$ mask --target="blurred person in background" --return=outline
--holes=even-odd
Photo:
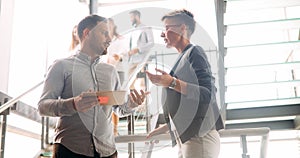
[[[72,56],[73,55],[77,53],[78,53],[78,52],[80,49],[80,42],[77,32],[77,25],[75,25],[72,30],[72,36],[71,43],[69,49],[69,53],[70,51]]]
[[[134,29],[130,33],[129,46],[129,50],[128,54],[129,58],[129,69],[128,76],[130,77],[134,77],[136,76],[132,76],[139,64],[143,64],[141,63],[147,61],[147,55],[149,55],[150,51],[150,50],[154,45],[154,41],[152,29],[141,22],[141,13],[137,10],[132,10],[134,11],[130,11],[129,16],[130,14],[130,20]],[[144,86],[144,79],[140,79],[140,80],[137,79],[131,84],[130,89],[135,89],[134,85],[136,81],[138,81],[140,86]]]
[[[119,76],[121,86],[123,83],[125,78],[127,78],[127,68],[125,67],[127,64],[128,58],[127,53],[129,49],[128,45],[128,41],[125,37],[120,35],[117,31],[117,27],[113,19],[112,18],[108,18],[108,25],[110,38],[112,39],[110,45],[107,50],[107,61],[103,61],[115,66]],[[114,127],[114,133],[116,137],[118,134],[118,127],[119,117],[113,112],[112,116],[112,120]]]

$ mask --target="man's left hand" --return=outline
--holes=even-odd
[[[137,105],[132,105],[135,106],[131,108],[137,107],[137,106],[142,104],[144,101],[146,97],[146,95],[147,95],[151,92],[145,92],[142,90],[140,90],[140,95],[136,89],[133,89],[130,93],[130,98],[133,103]]]

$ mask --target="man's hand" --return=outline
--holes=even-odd
[[[134,90],[131,90],[130,95],[131,102],[134,103],[129,106],[132,108],[134,108],[142,104],[144,101],[146,97],[146,95],[150,94],[150,92],[145,92],[142,90],[140,90],[140,92],[141,94],[138,93],[136,89],[132,89]]]
[[[115,61],[120,61],[121,60],[121,56],[117,54],[113,54],[113,57]]]
[[[158,86],[168,87],[171,83],[173,79],[173,77],[167,73],[162,70],[156,68],[155,70],[160,73],[162,74],[157,75],[159,74],[153,74],[148,71],[146,71],[146,73],[148,77],[151,81],[154,84]]]
[[[130,56],[131,56],[138,53],[139,52],[138,48],[135,48],[131,50],[128,52],[129,57]]]
[[[75,110],[77,110],[79,112],[85,112],[91,108],[99,104],[98,99],[96,93],[88,93],[84,92],[82,93],[78,96],[74,97],[74,106]],[[87,91],[90,92],[92,91]]]

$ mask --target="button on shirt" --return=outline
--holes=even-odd
[[[112,128],[111,117],[112,109],[121,115],[131,114],[132,110],[128,105],[131,101],[122,105],[111,107],[113,106],[96,106],[90,109],[86,112],[78,112],[74,110],[72,101],[74,96],[78,96],[83,92],[90,90],[98,91],[103,90],[116,90],[120,88],[118,75],[117,72],[113,66],[103,63],[98,63],[98,59],[92,62],[89,56],[83,53],[80,53],[69,58],[58,60],[52,65],[46,77],[44,87],[41,98],[39,102],[39,111],[41,115],[59,117],[55,130],[55,134],[54,139],[55,143],[60,143],[75,153],[93,157],[95,149],[102,156],[111,156],[116,150]]]

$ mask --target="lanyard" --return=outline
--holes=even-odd
[[[176,63],[174,65],[169,74],[172,76],[174,76],[175,70],[177,69],[178,65],[181,60],[181,59],[188,51],[192,51],[193,47],[193,45],[192,45],[185,51],[183,51],[177,59]]]

